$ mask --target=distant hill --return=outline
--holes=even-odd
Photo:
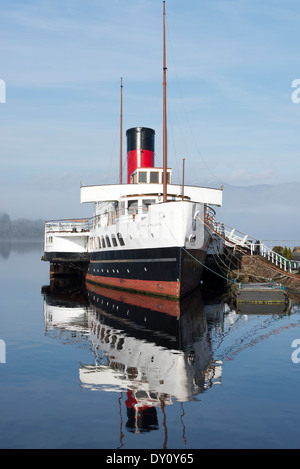
[[[300,240],[300,183],[295,182],[273,185],[235,186],[228,185],[224,185],[223,194],[223,206],[217,209],[217,220],[257,239],[280,240]]]
[[[20,218],[15,220],[11,220],[10,216],[6,213],[1,212],[0,215],[0,239],[15,239],[36,238],[43,239],[44,227],[45,222],[41,219],[37,220],[31,220],[24,218]]]

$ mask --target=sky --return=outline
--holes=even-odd
[[[51,219],[91,216],[94,208],[89,204],[80,205],[80,184],[117,184],[119,175],[120,80],[123,76],[123,174],[126,173],[126,129],[137,126],[152,127],[156,132],[156,164],[162,166],[163,90],[162,20],[162,0],[0,0],[0,117],[1,127],[0,150],[0,212],[8,212],[12,219],[21,217]],[[222,184],[237,186],[299,182],[300,122],[300,0],[166,0],[168,133],[168,166],[173,167],[173,182],[181,183],[182,161],[185,157],[185,182],[189,184],[218,187]]]

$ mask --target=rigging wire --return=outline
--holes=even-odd
[[[221,184],[224,184],[224,181],[221,181],[219,177],[214,173],[203,156],[193,132],[192,127],[189,120],[187,111],[185,105],[185,101],[183,98],[182,90],[181,89],[177,71],[175,63],[172,45],[171,35],[168,27],[168,23],[166,20],[166,28],[169,41],[170,44],[171,56],[173,62],[175,81],[177,85],[180,103],[182,107],[188,129],[190,133],[195,146],[197,152],[208,171],[213,177],[217,181]],[[194,168],[193,173],[196,174],[197,172]],[[186,144],[184,148],[188,148]]]
[[[300,277],[295,276],[295,275],[284,272],[274,266],[271,265],[259,258],[254,257],[235,243],[230,240],[230,244],[234,245],[236,250],[240,251],[240,252],[256,261],[268,266],[272,269],[277,271],[286,276],[294,278],[300,281]],[[233,284],[240,285],[241,282],[239,282],[235,279],[232,279],[227,276],[221,274],[212,269],[195,257],[187,250],[183,247],[180,248],[185,252],[204,268],[208,270],[212,273],[222,278],[228,282]],[[216,230],[210,225],[203,220],[198,215],[197,219],[203,223],[205,230],[213,232],[218,236],[224,241],[228,241],[227,238]],[[277,286],[283,289],[287,290],[287,288],[282,286],[278,284],[273,280],[267,279],[272,283]],[[176,240],[173,233],[169,230],[166,224],[165,224],[171,236]]]
[[[108,184],[108,178],[111,177],[111,171],[115,160],[114,156],[116,152],[115,148],[116,148],[117,139],[118,135],[118,130],[116,125],[116,127],[112,145],[110,154],[109,163],[104,180],[104,184]],[[116,184],[119,183],[119,174],[117,179]]]
[[[176,166],[176,170],[178,181],[180,180],[180,174],[178,164],[178,156],[176,150],[176,146],[175,142],[174,133],[173,129],[172,120],[170,119],[171,113],[168,112],[168,122],[170,122],[170,127],[172,139],[173,149],[175,162]],[[169,110],[169,106],[168,104],[168,108]]]
[[[233,245],[234,245],[236,250],[241,252],[242,254],[247,256],[255,261],[267,266],[277,272],[287,277],[295,279],[299,281],[300,281],[300,277],[292,274],[292,273],[285,272],[261,259],[256,257],[254,257],[250,254],[244,249],[239,246],[235,243],[231,241],[229,242]],[[214,233],[225,241],[227,241],[226,237],[207,224],[207,223],[198,216],[197,219],[198,219],[205,225],[214,232]],[[299,291],[293,291],[290,289],[286,287],[283,288],[287,290],[291,293],[300,293]],[[271,279],[271,280],[274,284],[279,286],[275,281]],[[230,279],[227,280],[231,281]],[[265,277],[260,277],[263,278]],[[234,282],[237,283],[239,282]]]
[[[231,265],[233,264],[233,269],[238,270],[239,257],[238,256],[234,254],[235,249],[232,251],[230,255],[228,255],[225,249],[222,254],[216,252],[213,246],[211,246],[211,249],[215,252],[212,255],[215,262],[215,263],[223,273],[225,276],[228,271]],[[270,278],[260,275],[256,275],[252,273],[251,272],[251,277],[253,277],[257,279],[257,280],[266,281],[270,282]],[[235,264],[232,263],[235,261]],[[226,261],[227,258],[227,263]],[[275,282],[274,283],[277,285]]]

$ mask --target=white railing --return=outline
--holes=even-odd
[[[250,249],[250,245],[254,242],[250,239],[249,240],[249,235],[243,233],[239,231],[234,228],[228,227],[222,223],[215,223],[214,225],[215,231],[221,235],[225,238],[225,244],[228,244],[233,246],[236,245],[243,247],[249,247]]]
[[[289,260],[283,256],[277,253],[262,243],[253,243],[251,246],[251,255],[260,255],[277,266],[282,270],[291,272],[292,269],[296,269],[300,267],[300,261]]]
[[[90,219],[65,219],[63,220],[59,220],[47,221],[45,224],[45,233],[77,233],[88,232],[90,229]]]
[[[221,234],[226,244],[233,247],[238,246],[247,249],[247,252],[252,255],[259,255],[265,258],[269,261],[277,266],[282,270],[291,272],[293,268],[296,269],[300,268],[300,261],[290,260],[281,255],[274,251],[269,247],[260,241],[253,241],[253,239],[250,239],[248,235],[238,231],[235,228],[227,227],[222,223],[216,223],[215,228],[216,232]]]
[[[205,224],[206,224],[214,228],[216,221],[215,223],[215,218],[216,214],[215,210],[211,207],[207,205],[205,208]]]

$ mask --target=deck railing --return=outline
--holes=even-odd
[[[71,232],[69,233],[79,233],[86,232],[90,231],[90,219],[68,219],[48,221],[45,224],[45,233],[54,233],[56,232],[63,233]]]
[[[260,243],[252,243],[250,247],[250,251],[251,255],[260,255],[264,257],[264,258],[277,266],[282,270],[291,272],[294,269],[298,269],[300,266],[300,261],[290,260],[272,250],[272,249],[268,247],[264,244],[259,242]]]
[[[221,236],[224,241],[225,245],[232,247],[239,247],[243,249],[251,255],[258,255],[264,257],[265,259],[279,267],[279,269],[290,272],[294,269],[300,269],[300,261],[290,260],[274,251],[269,247],[261,241],[254,241],[248,235],[237,230],[235,228],[229,227],[222,223],[215,223],[214,227],[216,234]]]

